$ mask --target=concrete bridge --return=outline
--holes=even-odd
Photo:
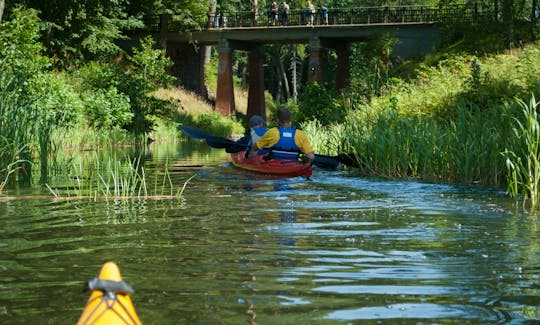
[[[152,33],[161,44],[175,64],[171,72],[182,80],[184,87],[194,90],[204,95],[206,91],[204,80],[204,67],[205,63],[204,46],[216,46],[219,54],[217,90],[215,109],[224,115],[230,115],[235,109],[233,86],[232,53],[236,50],[247,51],[249,64],[248,116],[256,114],[265,116],[266,111],[264,97],[264,78],[263,69],[265,44],[308,44],[309,56],[308,79],[322,83],[324,79],[323,72],[323,49],[331,49],[337,53],[337,73],[335,84],[338,89],[348,87],[350,46],[351,42],[365,42],[379,35],[388,34],[400,40],[393,51],[404,58],[430,52],[439,35],[438,23],[456,19],[471,21],[480,19],[482,15],[477,8],[462,5],[440,8],[431,8],[422,6],[327,9],[320,8],[314,13],[309,14],[303,9],[290,11],[286,21],[279,17],[267,12],[258,13],[248,12],[221,13],[208,17],[207,29],[181,33],[167,15],[152,18],[147,23],[148,29],[143,34]]]

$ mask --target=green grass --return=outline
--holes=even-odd
[[[433,65],[420,67],[416,72],[415,78],[408,82],[393,78],[382,96],[372,98],[369,102],[351,98],[345,122],[322,127],[313,121],[307,122],[304,126],[318,152],[330,154],[341,152],[353,153],[358,158],[362,174],[390,178],[412,178],[427,181],[466,184],[478,184],[499,187],[507,185],[509,181],[507,169],[501,152],[515,148],[513,128],[516,115],[520,114],[520,102],[529,100],[531,94],[540,96],[540,43],[532,44],[521,51],[483,57],[464,55],[436,61]]]
[[[524,206],[528,205],[531,210],[536,211],[540,206],[540,123],[538,113],[538,109],[540,105],[533,96],[528,104],[519,100],[523,114],[522,118],[514,118],[514,123],[513,132],[515,136],[511,149],[506,149],[503,153],[508,173],[508,191],[513,197],[517,198],[522,197]]]

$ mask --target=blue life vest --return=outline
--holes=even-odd
[[[251,128],[250,137],[250,139],[248,143],[249,146],[248,151],[249,151],[253,144],[259,140],[266,132],[268,128],[262,127],[260,128]],[[269,153],[269,149],[260,149],[257,155],[263,155]]]
[[[297,159],[300,151],[294,140],[296,129],[295,127],[289,128],[285,128],[279,125],[278,129],[280,133],[280,138],[278,142],[271,148],[271,158],[278,159]],[[293,151],[291,152],[282,152],[284,151]],[[281,152],[278,150],[284,150]]]

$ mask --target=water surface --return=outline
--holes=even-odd
[[[119,264],[125,280],[136,289],[133,300],[143,324],[449,324],[539,323],[540,319],[540,273],[539,222],[537,216],[518,212],[502,191],[477,188],[362,179],[352,171],[331,171],[316,169],[312,178],[270,179],[234,169],[221,151],[177,145],[156,146],[145,157],[144,168],[149,175],[167,164],[172,182],[179,186],[194,174],[182,197],[122,200],[55,198],[43,186],[9,191],[0,199],[0,324],[75,324],[89,295],[82,291],[83,283],[96,275],[104,261],[113,260]],[[73,176],[59,172],[51,176],[51,186],[61,187]]]

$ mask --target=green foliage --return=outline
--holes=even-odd
[[[0,23],[0,69],[4,72],[3,76],[9,80],[11,76],[16,75],[23,80],[30,78],[35,74],[40,72],[47,68],[50,63],[50,59],[43,55],[44,47],[39,41],[40,35],[40,31],[37,14],[36,10],[26,10],[14,9],[10,20]]]
[[[323,128],[314,127],[313,132],[325,134],[330,140],[322,145],[330,151],[338,149],[342,152],[351,152],[357,157],[364,173],[392,178],[411,177],[435,182],[470,183],[500,186],[512,180],[500,154],[503,150],[518,152],[520,145],[514,142],[515,136],[512,132],[513,118],[520,110],[513,103],[515,98],[527,98],[532,92],[536,97],[540,92],[540,63],[538,56],[540,45],[530,46],[519,53],[484,57],[447,55],[445,59],[438,59],[434,65],[419,66],[414,82],[391,81],[384,96],[372,97],[370,101],[351,99],[352,105],[343,124],[332,124]],[[525,152],[535,152],[526,147],[515,157],[523,157]]]
[[[336,94],[315,82],[316,83],[308,83],[299,96],[298,111],[294,112],[297,124],[310,120],[317,120],[324,125],[341,121],[345,115],[344,106],[340,101],[336,99]]]
[[[131,5],[131,1],[125,0],[67,1],[45,1],[19,0],[17,5],[38,10],[44,28],[43,39],[50,57],[62,58],[55,62],[60,66],[68,66],[92,59],[107,59],[120,53],[120,49],[115,42],[119,39],[124,38],[123,31],[143,27],[142,22],[138,19],[141,14],[126,15]],[[12,9],[9,1],[6,7],[7,12]]]
[[[108,64],[91,62],[74,72],[74,79],[78,81],[78,87],[84,106],[83,110],[89,126],[99,129],[112,129],[125,127],[130,124],[134,115],[131,109],[130,99],[128,95],[120,92],[117,87],[120,85],[124,72],[119,68]]]
[[[123,127],[130,123],[134,114],[132,113],[129,99],[126,95],[119,93],[117,89],[113,87],[106,89],[98,89],[91,91],[87,91],[82,94],[85,106],[84,110],[88,121],[89,126],[99,129],[109,129]]]
[[[15,78],[7,79],[4,74],[0,69],[0,80],[4,80],[4,84],[0,89],[0,181],[4,188],[8,177],[17,167],[14,165],[19,161],[24,161],[23,168],[29,168],[28,163],[30,156],[30,148],[35,128],[34,123],[36,116],[24,96],[20,96],[19,92],[24,83]]]
[[[202,114],[198,115],[195,119],[195,126],[217,136],[227,137],[234,133],[235,134],[244,134],[244,129],[241,123],[233,119],[223,117],[222,115],[216,112],[213,112],[209,114]]]
[[[537,111],[540,105],[533,95],[528,104],[521,100],[517,101],[522,108],[522,118],[514,118],[514,127],[512,128],[515,135],[514,141],[511,145],[512,149],[506,149],[503,153],[508,173],[507,179],[508,191],[512,196],[518,198],[519,194],[524,198],[523,205],[527,203],[526,199],[529,199],[529,205],[531,210],[536,211],[540,206],[540,119]]]
[[[165,101],[158,100],[151,94],[161,86],[166,86],[175,79],[172,76],[165,73],[166,69],[172,66],[171,60],[165,57],[163,51],[154,49],[155,43],[151,37],[147,37],[140,40],[140,49],[133,48],[134,55],[129,57],[130,64],[130,68],[123,77],[118,86],[120,91],[129,97],[133,114],[132,124],[128,125],[128,129],[137,134],[141,134],[150,131],[152,127],[151,115],[164,116],[171,113]]]
[[[392,67],[392,63],[390,60],[390,55],[393,47],[396,43],[396,39],[388,35],[382,35],[368,42],[355,44],[351,48],[351,69],[350,92],[352,96],[361,98],[365,101],[374,96],[380,95],[385,93],[390,81],[390,71]]]
[[[172,107],[165,101],[156,99],[152,93],[161,86],[165,87],[175,79],[164,72],[172,65],[170,59],[164,57],[163,51],[152,48],[156,43],[149,37],[141,40],[140,47],[133,50],[133,56],[128,57],[128,62],[113,65],[105,63],[91,62],[74,72],[75,79],[85,105],[84,111],[90,125],[100,128],[114,128],[123,127],[137,134],[143,134],[151,131],[153,124],[153,116],[166,117],[172,115]]]
[[[22,161],[19,171],[19,176],[27,182],[30,178],[30,165],[31,156],[37,145],[38,140],[46,146],[49,139],[48,135],[54,121],[50,120],[47,108],[42,109],[39,105],[45,94],[49,95],[48,92],[49,88],[41,94],[37,95],[42,89],[42,78],[47,78],[45,70],[49,64],[50,60],[42,55],[43,47],[38,41],[39,37],[39,30],[37,14],[34,10],[22,10],[15,8],[11,15],[12,19],[0,24],[0,83],[0,136],[3,140],[0,161],[0,170],[6,170],[3,166],[12,166],[14,161]],[[42,155],[42,160],[46,160],[46,155]]]
[[[37,74],[28,82],[28,95],[34,111],[39,111],[40,118],[38,122],[40,125],[40,129],[45,128],[51,128],[55,126],[62,126],[66,127],[80,122],[83,104],[78,94],[70,83],[70,80],[67,80],[65,75],[52,73],[43,73]]]

